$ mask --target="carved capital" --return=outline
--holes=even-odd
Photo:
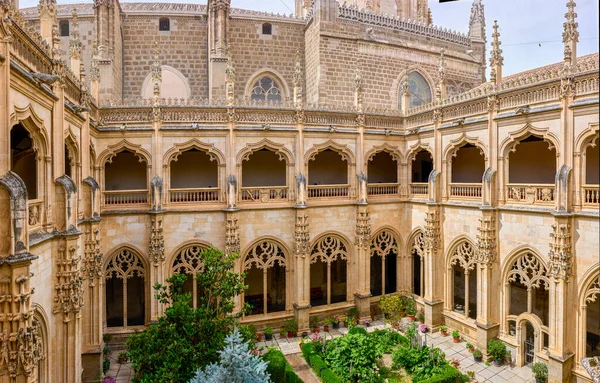
[[[227,217],[226,225],[225,248],[225,254],[228,255],[235,253],[235,254],[239,254],[240,250],[239,227],[238,223],[238,219],[234,217]]]
[[[151,220],[150,235],[149,252],[149,256],[155,266],[157,266],[161,263],[165,261],[164,244],[163,228],[162,224],[163,222],[162,217],[157,216]]]
[[[368,211],[363,210],[359,207],[357,211],[356,228],[356,238],[355,243],[358,248],[368,249],[370,245],[371,228],[370,219]]]
[[[551,276],[555,279],[568,281],[572,273],[572,258],[570,224],[553,224],[552,226],[553,230],[551,234],[552,242],[550,243],[549,260],[549,267]]]
[[[300,256],[304,258],[309,254],[309,243],[310,239],[308,218],[306,214],[299,215],[296,216],[295,229],[295,252],[296,256]]]

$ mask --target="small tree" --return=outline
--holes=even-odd
[[[135,372],[134,382],[147,383],[187,382],[193,377],[196,370],[218,360],[218,351],[223,347],[225,338],[235,323],[236,316],[232,314],[234,307],[234,297],[244,291],[244,275],[232,271],[237,255],[225,255],[217,249],[211,248],[204,251],[199,255],[205,271],[197,274],[199,296],[196,310],[191,305],[191,293],[183,294],[183,286],[187,276],[176,274],[167,280],[167,286],[156,284],[156,299],[167,306],[162,317],[141,332],[131,335],[127,342],[129,349],[128,354]]]
[[[232,334],[228,335],[225,339],[225,346],[223,350],[219,352],[220,360],[218,364],[211,364],[207,366],[205,371],[198,370],[196,376],[188,383],[266,383],[270,382],[270,376],[267,370],[267,363],[258,356],[250,353],[248,344],[244,342],[239,331],[235,328]]]

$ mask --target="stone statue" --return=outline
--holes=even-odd
[[[236,177],[232,174],[227,177],[227,209],[235,209],[236,207],[237,189],[237,182]]]
[[[366,204],[367,202],[367,177],[364,172],[365,171],[361,171],[360,174],[357,175],[359,183],[359,204]]]
[[[306,177],[301,173],[300,173],[296,176],[297,186],[297,206],[305,206],[307,205],[306,200]]]

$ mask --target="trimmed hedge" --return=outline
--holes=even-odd
[[[335,375],[334,371],[331,371],[321,357],[315,352],[315,346],[317,345],[311,342],[303,344],[301,348],[303,357],[311,367],[314,373],[319,377],[323,383],[343,383],[341,379]],[[302,382],[299,379],[298,382]]]
[[[367,336],[368,336],[368,333],[366,329],[365,328],[354,326],[356,327],[352,327],[349,331],[348,334],[361,334]]]
[[[316,375],[320,377],[321,375],[322,370],[324,370],[328,369],[328,367],[325,363],[321,358],[321,357],[315,354],[312,354],[309,358],[309,363]]]
[[[461,383],[468,382],[469,378],[465,375],[463,375],[460,371],[453,367],[447,364],[442,372],[436,375],[424,380],[419,381],[419,383]]]
[[[263,360],[268,363],[267,371],[270,375],[271,381],[279,383],[302,383],[302,380],[297,376],[281,351],[277,349],[272,348],[262,356]]]
[[[330,369],[326,369],[321,372],[321,380],[325,383],[343,383],[341,379],[336,376]]]

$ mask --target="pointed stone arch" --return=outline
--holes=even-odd
[[[132,152],[139,160],[139,162],[146,162],[147,167],[151,168],[151,154],[139,144],[134,144],[125,139],[113,145],[108,145],[106,149],[98,156],[99,161],[98,162],[102,167],[107,163],[111,163],[113,158],[120,152],[127,150]]]
[[[594,147],[598,144],[599,124],[595,123],[589,125],[584,131],[579,134],[575,142],[575,151],[576,149],[575,155],[584,153],[586,149],[590,146]]]
[[[294,166],[294,155],[285,145],[281,143],[277,143],[268,139],[269,138],[265,138],[260,141],[253,143],[248,144],[237,154],[236,159],[236,164],[240,168],[243,161],[248,161],[250,156],[255,152],[263,149],[267,149],[274,152],[279,156],[280,160],[285,161],[287,166]]]
[[[10,117],[10,124],[11,128],[18,124],[20,124],[28,131],[31,136],[34,151],[38,154],[38,161],[42,161],[50,152],[49,143],[50,141],[44,124],[44,120],[36,113],[32,105],[28,104],[26,107],[22,108],[18,106],[14,105],[14,112]]]
[[[349,166],[355,166],[355,158],[354,154],[350,148],[346,145],[340,144],[330,139],[323,143],[313,145],[305,154],[305,165],[308,169],[308,163],[313,160],[314,160],[317,154],[325,150],[330,149],[336,152],[341,156],[343,160],[347,162]]]
[[[580,365],[582,359],[586,357],[586,343],[588,324],[588,315],[589,305],[597,303],[600,299],[600,263],[597,263],[588,269],[581,279],[578,289],[577,326],[576,359],[576,364]]]
[[[226,162],[224,154],[213,144],[206,143],[201,141],[196,138],[190,140],[183,143],[176,143],[167,151],[163,157],[163,165],[165,168],[169,167],[170,163],[178,160],[179,155],[184,152],[191,149],[196,149],[204,152],[210,156],[211,161],[216,161],[218,165],[224,167]]]
[[[456,157],[458,151],[462,146],[466,144],[470,144],[478,148],[487,166],[488,160],[488,151],[484,143],[477,138],[468,136],[464,131],[459,137],[450,141],[445,150],[443,155],[444,161],[448,162],[448,163],[452,161],[452,158]]]
[[[348,262],[351,258],[350,252],[352,248],[349,241],[343,234],[336,232],[326,232],[316,237],[312,242],[310,248],[310,279],[311,283],[310,287],[311,303],[313,306],[324,305],[346,301],[349,296],[350,286],[348,275]],[[321,276],[320,280],[316,278],[312,274]],[[318,263],[322,263],[320,270]],[[319,270],[321,274],[316,274]],[[340,289],[344,289],[343,293]]]
[[[13,171],[9,171],[0,178],[0,185],[4,187],[7,191],[10,199],[9,203],[10,217],[9,231],[11,243],[8,249],[3,249],[10,255],[26,253],[28,249],[28,220],[27,201],[28,199],[26,186],[23,180]]]
[[[558,158],[560,154],[559,149],[560,147],[558,138],[554,134],[550,132],[549,128],[538,128],[528,123],[517,131],[509,132],[507,137],[503,140],[499,147],[500,147],[499,153],[501,157],[507,159],[510,152],[514,152],[520,141],[531,136],[535,136],[544,140],[549,146],[549,150],[556,149],[556,157]]]
[[[203,241],[192,240],[181,244],[173,253],[169,258],[168,264],[169,276],[177,273],[187,275],[188,280],[184,284],[184,293],[192,293],[192,307],[197,307],[199,296],[203,293],[198,289],[197,274],[204,272],[204,265],[199,255],[205,250],[212,247],[210,243]]]
[[[469,318],[476,319],[477,313],[477,274],[478,270],[477,265],[477,249],[476,242],[464,234],[454,239],[448,248],[446,259],[446,271],[445,275],[446,291],[445,308],[449,311],[456,311],[464,315],[465,319]],[[459,280],[456,280],[456,272],[462,269],[462,274],[458,273]]]
[[[387,152],[392,156],[393,160],[400,164],[404,157],[403,153],[396,147],[391,145],[386,142],[380,145],[373,146],[366,154],[364,158],[365,158],[365,164],[364,162],[365,168],[371,160],[372,161],[375,155],[382,152]]]
[[[389,93],[390,99],[396,101],[396,105],[400,104],[400,100],[402,96],[402,84],[405,76],[409,75],[411,73],[415,72],[422,76],[427,83],[432,93],[431,96],[433,101],[434,93],[434,87],[435,81],[428,72],[424,71],[420,66],[416,65],[410,65],[401,71],[397,77],[393,81],[391,85]]]
[[[408,237],[406,244],[407,249],[406,253],[408,268],[407,278],[409,286],[409,291],[418,296],[423,297],[425,290],[425,229],[416,226]]]
[[[250,100],[252,90],[256,82],[265,77],[271,78],[280,84],[281,101],[284,102],[290,99],[290,89],[282,74],[276,70],[271,68],[261,68],[252,74],[249,78],[244,89],[244,97]]]
[[[376,296],[391,293],[398,291],[399,267],[401,256],[402,242],[399,234],[393,227],[385,225],[374,232],[376,233],[371,236],[370,245],[370,254],[369,258],[370,266],[370,287],[372,296]]]

